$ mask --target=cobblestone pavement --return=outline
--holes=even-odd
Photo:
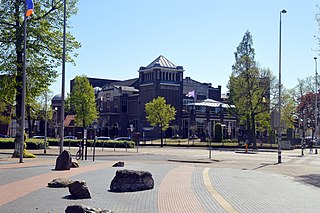
[[[157,212],[162,213],[169,212],[320,212],[320,160],[319,155],[306,153],[303,157],[300,150],[282,151],[282,164],[277,164],[277,152],[265,150],[245,152],[241,150],[208,150],[203,148],[149,147],[140,147],[137,154],[137,149],[103,149],[97,149],[95,161],[92,161],[92,151],[88,150],[89,156],[87,160],[80,161],[80,168],[73,169],[66,171],[54,171],[55,161],[59,151],[57,147],[48,150],[47,154],[43,156],[43,150],[31,150],[37,155],[37,159],[24,159],[24,163],[18,163],[18,159],[9,158],[13,150],[0,150],[0,212],[64,212],[67,206],[73,204],[83,204],[104,209],[108,209],[114,212]],[[154,189],[145,191],[126,193],[114,193],[109,191],[111,181],[119,168],[111,167],[114,163],[121,160],[125,162],[124,169],[143,170],[151,172],[155,181]],[[68,188],[48,188],[47,183],[56,178],[62,177],[85,181],[93,198],[89,199],[73,200],[69,198]],[[71,148],[69,152],[73,154],[78,150]]]

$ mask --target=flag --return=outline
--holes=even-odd
[[[26,0],[27,8],[26,16],[28,17],[32,15],[34,7],[33,1],[31,0]]]
[[[195,91],[193,90],[194,91],[190,91],[185,95],[188,97],[195,97]]]

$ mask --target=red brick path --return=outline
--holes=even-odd
[[[99,169],[106,167],[110,167],[114,164],[111,162],[107,162],[103,163],[90,165],[63,171],[51,171],[48,173],[24,179],[0,186],[0,190],[1,194],[0,199],[0,206],[1,206],[18,198],[37,190],[47,186],[48,182],[50,182],[54,179],[59,178],[67,178],[86,172]],[[14,164],[0,165],[0,169],[10,168],[14,168],[39,165],[45,163],[42,161],[36,161],[34,162],[29,162],[22,164]],[[54,169],[54,164],[53,167]]]
[[[159,213],[176,212],[195,212],[200,213],[205,211],[194,193],[192,189],[192,175],[194,168],[189,166],[179,166],[168,173],[162,181],[159,188],[158,197],[158,207]]]

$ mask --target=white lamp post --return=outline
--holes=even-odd
[[[61,125],[60,132],[60,146],[59,150],[60,154],[63,152],[64,140],[64,125],[65,109],[64,111],[65,103],[65,68],[66,50],[66,0],[63,0],[64,15],[63,18],[63,47],[62,66],[62,77],[61,96],[61,120],[60,127]]]
[[[280,10],[280,16],[279,33],[279,94],[278,107],[279,115],[278,119],[279,123],[278,132],[278,163],[281,163],[281,19],[282,13],[287,13],[287,12],[284,8],[281,12]]]

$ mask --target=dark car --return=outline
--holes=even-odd
[[[192,135],[188,138],[191,139],[198,139],[198,136],[196,135]]]
[[[97,137],[97,140],[111,140],[111,138],[106,136],[101,136]]]
[[[64,139],[77,139],[77,137],[73,136],[65,136]]]
[[[45,136],[34,136],[31,138],[36,139],[45,139]]]
[[[172,139],[179,139],[180,138],[179,134],[174,134],[172,137]]]
[[[9,136],[2,134],[0,134],[0,138],[7,138]]]
[[[131,141],[131,138],[129,137],[118,137],[113,140],[120,141]]]

